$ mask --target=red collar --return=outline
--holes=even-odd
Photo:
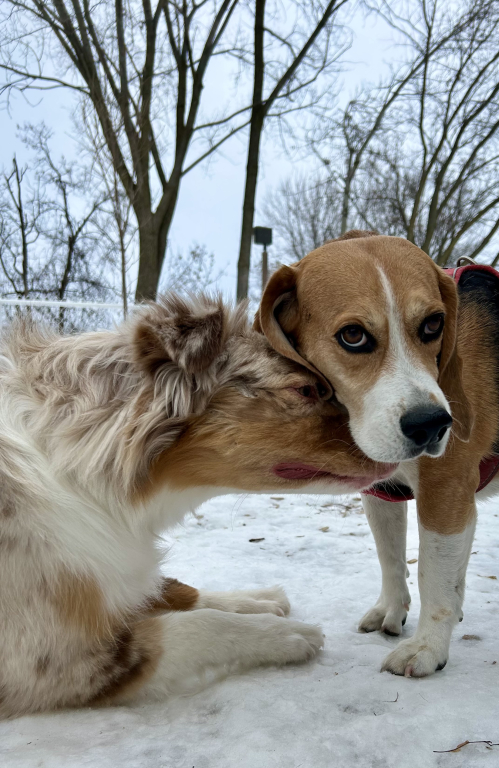
[[[414,499],[414,495],[409,487],[405,485],[387,481],[375,485],[361,493],[374,496],[385,501],[394,502],[408,501]],[[476,490],[477,493],[487,486],[499,470],[499,454],[482,459],[479,466],[480,476],[480,482]]]
[[[393,502],[398,502],[412,500],[414,496],[411,490],[407,485],[387,482],[376,484],[371,488],[362,492],[367,495],[372,495],[383,500]],[[476,491],[477,493],[487,486],[499,470],[499,455],[494,455],[483,458],[479,465],[480,477],[480,482]],[[499,278],[499,272],[492,267],[485,265],[471,263],[467,265],[444,269],[444,272],[452,276],[458,286],[463,273],[470,271],[481,272],[486,272],[493,275],[494,277]]]

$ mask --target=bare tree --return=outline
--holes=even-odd
[[[277,252],[277,260],[281,262],[288,260],[292,262],[302,259],[307,253],[340,234],[340,216],[342,200],[341,190],[332,176],[322,173],[319,177],[315,174],[310,177],[303,175],[284,181],[267,195],[263,207],[265,218],[274,229]]]
[[[129,300],[128,293],[128,275],[131,261],[129,254],[135,242],[137,229],[132,220],[132,209],[129,199],[123,194],[123,190],[116,172],[112,173],[112,184],[108,190],[108,197],[111,208],[110,215],[104,217],[103,235],[108,239],[110,251],[113,251],[117,240],[118,247],[121,282],[121,294],[123,305],[123,314],[127,317]],[[107,224],[110,220],[114,224],[110,230]]]
[[[85,130],[79,138],[79,143],[88,157],[94,188],[102,190],[104,201],[96,218],[97,225],[101,234],[105,260],[116,265],[119,269],[120,277],[120,292],[123,305],[123,313],[126,318],[131,298],[129,288],[130,284],[129,275],[131,269],[136,267],[138,259],[138,230],[132,205],[121,183],[113,164],[107,146],[100,133],[95,114],[88,109],[84,102],[77,114]]]
[[[206,290],[213,286],[224,274],[223,270],[215,270],[215,254],[209,253],[205,245],[193,244],[186,255],[182,251],[178,250],[169,254],[166,264],[166,282],[169,290],[173,290],[179,293],[191,293],[201,290]]]
[[[342,199],[340,233],[351,229],[352,199],[355,179],[373,142],[382,131],[382,142],[391,142],[400,130],[401,121],[396,117],[399,105],[404,103],[412,92],[414,82],[421,78],[434,60],[445,60],[447,56],[452,56],[454,41],[466,31],[477,18],[482,18],[491,4],[490,0],[465,1],[451,7],[440,0],[426,0],[391,2],[381,0],[370,5],[371,12],[382,15],[395,30],[404,45],[405,60],[393,65],[391,75],[377,87],[367,84],[361,87],[356,95],[338,115],[334,112],[328,117],[321,113],[312,133],[311,141],[314,151],[335,178],[342,191]]]
[[[274,222],[286,250],[299,256],[306,244],[315,245],[319,219],[326,240],[331,230],[339,233],[355,226],[409,238],[432,256],[442,267],[464,254],[475,257],[480,254],[497,262],[495,237],[499,229],[499,49],[497,44],[499,6],[488,0],[460,0],[451,7],[442,0],[420,0],[416,3],[381,3],[377,6],[406,41],[406,60],[394,72],[386,85],[365,87],[340,115],[333,114],[325,133],[316,132],[314,148],[323,165],[322,170],[312,172],[306,182],[284,185],[270,200]],[[316,199],[315,209],[307,202]]]
[[[332,47],[333,17],[349,0],[335,0],[305,4],[298,2],[292,4],[296,19],[291,30],[283,31],[276,5],[263,0],[255,0],[254,35],[251,63],[253,74],[253,90],[242,219],[240,249],[238,262],[237,295],[238,301],[248,295],[252,235],[262,133],[266,121],[273,117],[282,118],[285,114],[311,105],[318,96],[311,87],[345,49],[344,40]]]
[[[89,174],[62,160],[56,165],[49,148],[50,132],[43,126],[39,128],[28,127],[23,138],[35,154],[34,169],[20,168],[14,156],[12,172],[4,174],[0,187],[0,265],[1,269],[0,284],[3,296],[22,299],[38,299],[103,301],[113,293],[110,275],[113,266],[103,258],[96,218],[105,200],[100,196],[88,202]],[[57,321],[60,327],[68,328],[65,309],[61,307],[57,314]]]
[[[20,169],[14,154],[11,173],[3,175],[2,184],[3,189],[0,201],[0,264],[2,268],[3,276],[12,290],[11,294],[21,298],[26,298],[29,293],[29,272],[30,268],[29,255],[30,248],[38,238],[38,225],[39,211],[35,209],[31,218],[26,214],[22,188],[26,169]]]
[[[499,7],[493,3],[462,3],[469,22],[454,32],[451,45],[436,56],[426,57],[423,66],[411,81],[409,94],[398,114],[398,138],[389,142],[378,141],[372,145],[356,195],[357,212],[365,224],[394,234],[403,235],[429,253],[439,265],[444,266],[464,254],[475,258],[492,244],[499,229],[499,49],[497,43],[499,27]],[[428,49],[441,24],[439,0],[420,0],[426,26]]]
[[[225,53],[222,43],[239,0],[181,1],[159,0],[155,3],[117,0],[113,5],[79,0],[46,2],[41,0],[5,1],[0,25],[1,66],[8,77],[3,90],[63,87],[77,93],[90,104],[96,116],[115,171],[135,213],[139,238],[139,263],[136,296],[138,300],[155,297],[166,250],[167,239],[179,192],[182,177],[216,149],[247,122],[244,107],[220,115],[220,110],[207,118],[200,117],[200,104],[209,62],[215,55]],[[188,156],[193,138],[206,136],[197,156]]]

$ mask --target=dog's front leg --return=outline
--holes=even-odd
[[[148,600],[143,610],[144,615],[154,616],[173,611],[187,611],[211,608],[222,611],[247,614],[272,613],[278,616],[287,616],[290,611],[290,604],[282,588],[277,585],[269,588],[220,592],[214,592],[197,589],[171,578],[162,578],[159,587],[159,593],[153,598]]]
[[[399,635],[405,622],[411,598],[407,587],[406,542],[407,520],[407,502],[392,503],[366,494],[363,498],[363,507],[374,537],[382,574],[382,587],[378,602],[361,618],[358,631],[369,632],[380,630],[389,635]]]
[[[421,601],[421,611],[418,626],[414,637],[401,642],[385,660],[382,669],[400,675],[419,677],[425,676],[443,668],[447,663],[452,630],[462,615],[466,570],[473,540],[476,518],[474,499],[466,504],[461,501],[461,509],[446,517],[441,515],[427,516],[422,515],[418,503],[420,543],[418,578]],[[445,533],[446,528],[457,532]]]
[[[191,612],[172,613],[154,619],[161,633],[162,651],[154,673],[143,687],[143,695],[157,697],[195,690],[207,683],[206,673],[210,672],[216,677],[224,676],[230,672],[268,664],[275,665],[307,661],[315,656],[323,644],[323,634],[319,627],[269,614],[246,615],[205,608]]]

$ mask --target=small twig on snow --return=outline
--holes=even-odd
[[[494,743],[488,740],[484,740],[472,741],[466,740],[455,747],[455,748],[447,750],[433,750],[434,753],[452,753],[460,751],[461,748],[469,744],[474,744],[479,743],[486,744],[490,748],[494,746],[499,746],[499,743]]]
[[[397,692],[395,700],[383,700],[385,704],[386,703],[395,703],[397,702],[399,697],[399,693]]]

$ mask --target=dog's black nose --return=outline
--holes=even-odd
[[[440,407],[420,407],[407,412],[400,420],[400,424],[403,434],[419,447],[423,447],[437,443],[443,438],[452,423],[452,417],[446,410]]]

